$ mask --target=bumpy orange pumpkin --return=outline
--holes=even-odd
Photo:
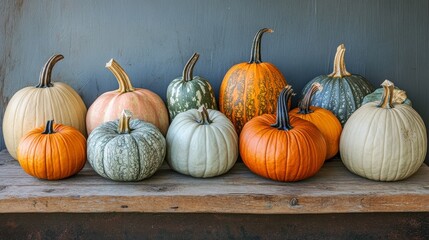
[[[294,109],[289,112],[289,114],[311,122],[320,130],[324,137],[327,144],[327,152],[326,159],[329,159],[333,157],[338,153],[339,147],[340,136],[342,131],[342,127],[340,122],[334,114],[330,111],[320,107],[311,106],[311,100],[314,94],[319,91],[323,88],[320,83],[315,82],[308,90],[299,104],[299,107]]]
[[[278,100],[277,113],[277,117],[273,114],[266,114],[254,118],[245,125],[241,133],[239,146],[242,159],[246,166],[253,172],[264,177],[279,181],[298,181],[312,176],[316,174],[324,163],[326,152],[326,143],[322,134],[315,125],[308,121],[295,117],[289,117],[287,103],[290,99],[293,91],[291,87],[287,86],[280,94]]]
[[[47,122],[46,127],[42,126],[32,130],[23,136],[18,146],[17,153],[17,158],[21,166],[26,173],[37,178],[51,180],[56,180],[66,178],[76,174],[82,169],[86,161],[86,139],[78,130],[72,127],[59,124],[55,124],[51,120]]]
[[[267,113],[275,113],[278,95],[283,88],[287,85],[286,80],[277,67],[270,63],[261,61],[261,38],[264,32],[273,32],[271,29],[265,28],[258,31],[254,38],[251,53],[251,58],[249,62],[239,63],[230,68],[226,74],[220,87],[219,102],[220,111],[224,113],[233,123],[238,134],[239,134],[245,123],[254,117]]]
[[[119,84],[119,89],[114,91],[110,91],[103,94],[97,98],[88,110],[86,120],[88,134],[90,134],[94,128],[105,122],[116,120],[118,116],[122,113],[123,109],[127,109],[132,112],[135,118],[154,124],[161,132],[165,137],[169,124],[169,119],[167,109],[162,99],[156,94],[150,90],[139,88],[134,88],[128,76],[122,67],[112,58],[106,65],[106,66],[115,76]]]

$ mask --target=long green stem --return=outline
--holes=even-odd
[[[251,55],[249,63],[260,63],[262,62],[261,57],[261,40],[262,36],[265,32],[272,33],[273,31],[272,29],[266,28],[262,28],[264,29],[260,29],[256,34],[253,40],[251,52]]]
[[[196,63],[199,57],[199,55],[198,53],[194,53],[190,59],[189,59],[184,68],[183,71],[182,78],[183,76],[183,81],[188,82],[186,81],[191,81],[193,78],[193,70]]]
[[[49,58],[48,60],[45,64],[41,71],[38,85],[34,86],[37,88],[42,88],[51,87],[53,86],[51,82],[52,69],[56,63],[64,58],[63,55],[57,54],[56,54]]]
[[[288,104],[287,104],[291,98],[294,94],[291,85],[287,85],[281,92],[278,98],[277,108],[277,112],[276,123],[275,123],[270,126],[277,128],[281,130],[289,130],[293,128],[293,126],[291,126],[289,117],[288,112]]]

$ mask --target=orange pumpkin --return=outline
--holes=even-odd
[[[326,109],[319,107],[311,106],[311,100],[314,94],[319,91],[323,88],[320,83],[315,82],[308,90],[299,104],[299,107],[291,110],[289,114],[311,122],[320,130],[324,137],[327,144],[327,150],[326,159],[329,159],[333,157],[338,153],[339,147],[340,136],[342,131],[342,127],[340,122],[336,116],[330,111]]]
[[[46,127],[42,126],[29,131],[21,140],[18,146],[17,153],[17,158],[21,166],[26,173],[37,178],[51,180],[56,180],[66,178],[76,174],[84,167],[86,160],[86,139],[78,130],[72,127],[59,124],[55,124],[51,120],[47,122]]]
[[[278,98],[277,115],[271,114],[266,114],[254,118],[245,125],[241,133],[239,146],[242,159],[246,166],[253,172],[264,177],[279,181],[298,181],[312,176],[316,174],[324,163],[326,152],[326,143],[322,134],[315,125],[308,121],[295,117],[289,117],[287,103],[290,99],[293,91],[291,87],[287,86],[280,94]]]
[[[87,112],[86,123],[88,135],[91,133],[94,128],[105,122],[116,120],[118,116],[122,113],[123,109],[127,109],[132,112],[134,117],[141,120],[154,124],[161,132],[165,137],[169,124],[169,119],[167,109],[162,99],[156,94],[150,90],[139,88],[134,88],[128,76],[122,67],[112,58],[105,66],[113,73],[117,80],[119,85],[119,89],[114,91],[107,92],[98,97],[90,107]]]
[[[254,38],[251,53],[251,58],[249,62],[239,63],[230,68],[226,74],[220,87],[219,102],[220,111],[224,113],[233,123],[238,134],[239,134],[245,123],[256,116],[268,113],[275,113],[276,108],[277,98],[281,90],[287,85],[286,80],[278,68],[270,63],[261,61],[261,38],[264,32],[273,32],[271,29],[265,28],[258,31]]]

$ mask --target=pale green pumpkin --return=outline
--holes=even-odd
[[[162,164],[166,153],[166,144],[165,139],[162,134],[153,124],[136,119],[130,120],[132,114],[128,111],[124,111],[120,119],[104,123],[93,130],[87,140],[87,157],[89,162],[95,171],[102,176],[117,181],[140,181],[153,175],[159,168]]]
[[[362,106],[355,112],[354,112],[345,125],[340,140],[340,150],[341,158],[345,166],[352,172],[366,178],[379,181],[395,181],[408,178],[418,170],[424,161],[427,151],[427,137],[426,128],[422,119],[416,111],[410,105],[393,103],[393,92],[394,86],[390,81],[386,80],[382,85],[385,91],[381,102],[370,102]]]
[[[232,168],[238,157],[238,137],[233,124],[224,114],[216,110],[206,109],[202,106],[199,110],[194,109],[178,114],[171,124],[166,137],[167,143],[167,161],[171,168],[180,173],[191,176],[204,178],[217,176],[225,173]]]
[[[206,108],[213,109],[217,109],[216,101],[214,92],[212,87],[208,81],[202,77],[198,76],[193,77],[193,70],[196,63],[199,57],[199,53],[194,53],[193,55],[186,64],[184,68],[182,76],[173,80],[169,85],[167,89],[167,107],[169,112],[170,120],[171,122],[175,118],[177,114],[184,112],[190,109],[198,109],[199,107],[204,105]]]

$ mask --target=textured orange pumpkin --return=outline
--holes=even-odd
[[[161,132],[165,137],[169,124],[169,119],[167,109],[162,99],[156,94],[150,90],[139,88],[134,88],[127,74],[123,69],[115,60],[112,59],[105,65],[115,76],[119,84],[119,89],[114,91],[110,91],[103,94],[97,98],[88,110],[86,120],[87,131],[89,135],[94,128],[105,122],[116,120],[118,116],[122,113],[123,109],[127,109],[132,112],[135,118],[154,124]]]
[[[264,32],[274,32],[270,29],[265,28],[258,31],[254,38],[251,53],[251,60],[247,63],[240,63],[235,65],[229,69],[224,78],[220,88],[219,101],[219,105],[220,111],[224,113],[233,123],[238,134],[239,134],[245,123],[254,117],[268,113],[274,114],[276,109],[277,98],[281,90],[287,85],[286,80],[277,67],[270,63],[261,61],[261,38]]]
[[[52,119],[46,125],[32,130],[23,136],[18,146],[17,153],[17,158],[21,166],[26,173],[37,178],[51,180],[56,180],[66,178],[76,174],[84,167],[86,160],[86,139],[78,130],[72,127],[59,124],[54,124]]]
[[[299,107],[294,109],[289,112],[290,116],[295,116],[300,118],[312,122],[320,130],[324,137],[327,144],[327,150],[326,159],[329,159],[333,157],[338,153],[339,147],[340,136],[342,131],[342,127],[340,122],[336,116],[330,111],[326,109],[320,107],[310,106],[313,95],[318,91],[322,89],[321,83],[314,82],[309,89],[299,104]]]
[[[315,125],[308,121],[295,117],[288,118],[287,103],[290,99],[293,91],[289,85],[280,93],[277,109],[277,117],[273,114],[266,114],[254,118],[245,125],[241,133],[239,146],[242,159],[246,166],[253,172],[264,177],[279,181],[298,181],[312,176],[316,174],[324,163],[326,152],[326,143],[322,134]]]

